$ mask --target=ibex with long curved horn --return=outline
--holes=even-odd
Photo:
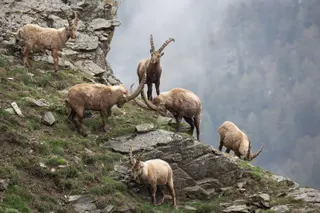
[[[160,63],[160,59],[164,54],[164,52],[162,52],[167,45],[171,42],[172,42],[176,41],[172,38],[170,38],[163,43],[161,47],[157,50],[155,50],[155,48],[152,33],[150,36],[150,42],[151,48],[150,50],[151,58],[146,58],[139,61],[137,69],[137,74],[139,78],[139,84],[141,81],[143,72],[146,67],[147,71],[147,79],[146,83],[148,87],[147,94],[149,100],[152,100],[152,84],[155,84],[156,92],[158,96],[160,93],[160,88],[159,90],[160,84],[160,80],[162,72],[162,68]]]
[[[167,92],[163,92],[159,95],[154,98],[151,103],[146,97],[144,91],[141,92],[144,100],[146,104],[139,102],[141,101],[135,100],[138,105],[146,109],[150,109],[158,112],[162,115],[165,115],[167,110],[172,113],[176,120],[177,125],[176,128],[176,132],[179,132],[181,124],[182,118],[191,126],[190,132],[193,133],[195,126],[197,131],[197,140],[200,140],[200,124],[202,108],[202,103],[198,96],[191,91],[186,89],[180,88],[174,88]]]
[[[32,67],[29,61],[29,54],[31,50],[37,50],[38,52],[42,52],[46,49],[52,51],[52,56],[54,60],[54,67],[55,71],[59,71],[59,56],[61,56],[61,52],[60,52],[64,45],[70,38],[75,39],[76,37],[76,29],[78,22],[78,13],[74,12],[75,17],[73,22],[68,18],[65,11],[61,10],[65,15],[69,25],[62,28],[57,29],[53,28],[45,28],[35,24],[27,24],[18,29],[16,35],[17,43],[21,41],[24,46],[23,55],[24,65],[28,67]]]
[[[251,154],[251,142],[248,138],[246,134],[237,127],[233,122],[229,121],[225,121],[218,129],[220,140],[219,150],[222,151],[223,146],[227,147],[226,148],[226,153],[228,153],[232,150],[233,151],[235,155],[239,157],[244,156],[244,160],[250,161],[257,157],[261,152],[264,147],[264,145],[263,144],[256,154]]]
[[[173,172],[170,166],[166,161],[159,159],[153,159],[145,161],[141,161],[140,159],[136,159],[132,154],[132,147],[130,147],[129,154],[130,161],[131,165],[131,172],[134,180],[139,183],[141,182],[145,184],[149,185],[148,188],[151,199],[153,205],[160,205],[164,202],[165,197],[165,193],[162,187],[161,190],[161,201],[157,204],[156,203],[156,197],[157,185],[166,185],[169,189],[172,199],[172,205],[175,209],[176,205],[176,197],[174,188],[173,177]]]
[[[83,127],[82,121],[84,113],[84,110],[89,110],[100,111],[101,116],[103,123],[103,129],[106,133],[108,129],[107,122],[108,118],[111,114],[111,109],[115,104],[120,108],[127,102],[132,100],[137,97],[143,88],[147,77],[145,72],[144,72],[142,80],[138,87],[132,94],[128,94],[128,90],[123,85],[109,86],[102,84],[97,83],[93,84],[86,83],[78,84],[70,88],[66,97],[65,102],[68,107],[72,109],[68,117],[68,118],[76,127],[80,134],[84,136],[87,135]],[[76,116],[77,120],[74,120]]]

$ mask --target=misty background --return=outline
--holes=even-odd
[[[149,34],[153,33],[156,49],[169,37],[173,37],[176,41],[169,44],[165,49],[161,62],[163,69],[160,88],[161,92],[177,87],[189,89],[199,96],[203,104],[203,113],[201,127],[201,141],[219,148],[217,129],[226,119],[232,121],[249,136],[252,142],[252,152],[257,151],[264,142],[265,148],[253,163],[277,174],[289,177],[304,186],[320,188],[320,134],[319,130],[320,118],[320,77],[319,73],[320,63],[320,0],[202,0],[201,2],[189,0],[123,0],[118,11],[118,18],[122,24],[116,29],[108,59],[116,76],[128,87],[133,83],[138,81],[136,70],[139,60],[150,56]]]

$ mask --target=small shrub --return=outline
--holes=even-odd
[[[52,166],[64,165],[68,163],[67,162],[64,158],[57,156],[53,156],[49,158],[46,162],[47,165]]]

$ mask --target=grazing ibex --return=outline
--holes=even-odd
[[[151,103],[147,98],[145,94],[142,90],[142,95],[146,105],[137,100],[134,101],[140,106],[144,108],[153,110],[158,112],[163,115],[165,114],[166,110],[172,113],[176,120],[177,125],[176,126],[176,132],[180,132],[181,121],[182,117],[191,127],[190,132],[193,133],[195,126],[197,131],[197,140],[200,140],[200,124],[202,108],[201,100],[191,91],[186,89],[180,88],[174,88],[167,92],[163,92],[159,95],[154,98]]]
[[[253,154],[249,153],[251,152],[251,142],[248,138],[246,134],[237,127],[233,122],[229,121],[225,121],[218,129],[218,131],[220,139],[219,151],[222,151],[223,146],[227,147],[226,148],[226,153],[229,153],[231,149],[233,151],[235,155],[239,157],[244,156],[244,160],[250,161],[257,157],[260,153],[265,145],[263,144],[257,153]]]
[[[65,100],[66,104],[71,110],[68,118],[76,127],[80,134],[86,136],[87,134],[84,130],[83,126],[82,121],[84,114],[84,110],[90,110],[99,111],[103,122],[103,129],[106,133],[108,129],[107,120],[108,122],[108,117],[112,114],[111,109],[115,104],[120,108],[127,102],[132,100],[137,97],[143,88],[146,80],[146,72],[145,72],[142,80],[137,89],[132,94],[128,94],[128,92],[124,85],[109,86],[102,84],[97,83],[93,84],[85,83],[78,84],[70,88],[68,92],[67,96]],[[77,120],[74,120],[76,116]]]
[[[162,68],[160,62],[160,58],[165,54],[162,52],[164,49],[170,42],[175,41],[173,38],[170,38],[164,42],[162,46],[156,51],[155,48],[152,33],[150,36],[150,42],[151,48],[150,50],[151,58],[146,58],[139,61],[137,69],[137,74],[139,78],[139,84],[141,81],[144,70],[145,69],[147,69],[147,79],[146,83],[148,88],[147,91],[147,95],[149,100],[152,100],[152,85],[154,82],[155,86],[157,95],[161,94],[160,93],[160,88],[159,90],[160,85],[160,81],[162,70]]]
[[[157,185],[166,185],[170,192],[172,199],[172,206],[176,209],[176,197],[174,188],[173,177],[173,172],[170,166],[166,161],[159,159],[154,159],[148,160],[144,162],[139,160],[132,156],[132,147],[130,147],[129,157],[132,168],[131,169],[132,175],[134,180],[138,183],[149,184],[148,188],[151,199],[153,205],[160,205],[164,202],[165,197],[165,193],[163,188],[161,188],[161,201],[157,204],[156,203],[156,197]]]
[[[59,70],[59,56],[61,56],[61,51],[63,47],[69,38],[76,39],[76,29],[78,21],[78,16],[77,12],[73,12],[75,17],[73,23],[71,21],[67,16],[63,10],[62,11],[65,15],[67,19],[69,25],[62,28],[57,29],[53,28],[45,28],[35,24],[27,24],[19,28],[16,34],[17,41],[22,42],[24,47],[23,54],[24,65],[29,68],[31,65],[29,61],[29,54],[32,50],[40,52],[44,52],[46,50],[50,50],[54,61],[54,70],[57,71]]]

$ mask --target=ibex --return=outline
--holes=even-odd
[[[143,72],[146,67],[147,71],[147,79],[146,83],[148,88],[147,91],[147,95],[149,100],[152,100],[152,84],[155,84],[156,92],[158,96],[160,93],[160,88],[159,90],[160,85],[160,81],[162,70],[162,68],[160,62],[160,58],[165,54],[162,52],[164,49],[170,42],[175,41],[173,38],[170,38],[164,42],[160,48],[156,51],[155,48],[152,33],[150,36],[150,42],[151,48],[150,50],[151,58],[146,58],[139,61],[137,69],[137,74],[139,78],[139,84],[141,81]]]
[[[182,117],[191,127],[190,132],[193,133],[195,126],[197,131],[197,140],[200,140],[200,124],[202,108],[202,104],[200,98],[191,91],[186,89],[180,88],[175,88],[166,92],[162,92],[161,94],[157,96],[150,102],[146,97],[145,93],[142,90],[142,96],[146,104],[141,103],[140,101],[136,100],[135,101],[138,105],[144,108],[153,110],[158,112],[163,115],[165,114],[166,110],[172,113],[176,120],[177,125],[176,126],[176,132],[180,132]]]
[[[128,94],[128,90],[123,85],[109,86],[103,84],[95,83],[94,84],[86,83],[77,84],[69,89],[67,96],[65,100],[66,105],[71,109],[68,119],[74,124],[81,135],[88,136],[83,127],[82,121],[84,114],[84,110],[90,110],[99,111],[103,122],[103,129],[106,133],[108,130],[108,124],[107,126],[108,117],[111,116],[111,109],[115,104],[120,108],[127,102],[137,97],[143,88],[146,80],[146,72],[145,72],[142,80],[137,89],[132,94]],[[76,116],[77,120],[74,120]]]
[[[250,161],[257,157],[260,153],[264,147],[264,143],[262,146],[258,151],[257,153],[253,154],[249,153],[251,152],[251,142],[248,138],[246,134],[237,127],[233,122],[229,121],[225,121],[218,129],[219,136],[220,140],[219,151],[222,151],[223,146],[227,147],[226,148],[226,153],[229,153],[231,149],[233,151],[235,155],[239,157],[244,156],[244,160]]]
[[[24,46],[23,57],[24,65],[29,68],[31,65],[29,61],[29,53],[33,50],[39,52],[43,52],[46,50],[50,50],[54,61],[54,70],[57,71],[59,70],[59,56],[61,56],[61,51],[63,47],[69,38],[76,39],[76,29],[78,21],[78,16],[77,12],[73,12],[75,17],[73,23],[71,21],[67,16],[63,10],[61,10],[66,16],[69,25],[62,28],[57,29],[53,28],[45,28],[35,24],[27,24],[19,28],[16,34],[17,41],[22,42]]]
[[[163,203],[165,198],[165,193],[162,187],[161,190],[161,201],[157,204],[156,203],[156,197],[157,185],[166,185],[169,189],[172,199],[172,206],[176,209],[176,198],[173,180],[173,172],[170,166],[167,162],[160,159],[152,159],[144,162],[139,160],[132,156],[132,147],[130,147],[129,157],[132,168],[131,169],[132,175],[134,180],[138,183],[149,184],[148,188],[150,197],[151,197],[151,201],[153,205],[159,205]]]

